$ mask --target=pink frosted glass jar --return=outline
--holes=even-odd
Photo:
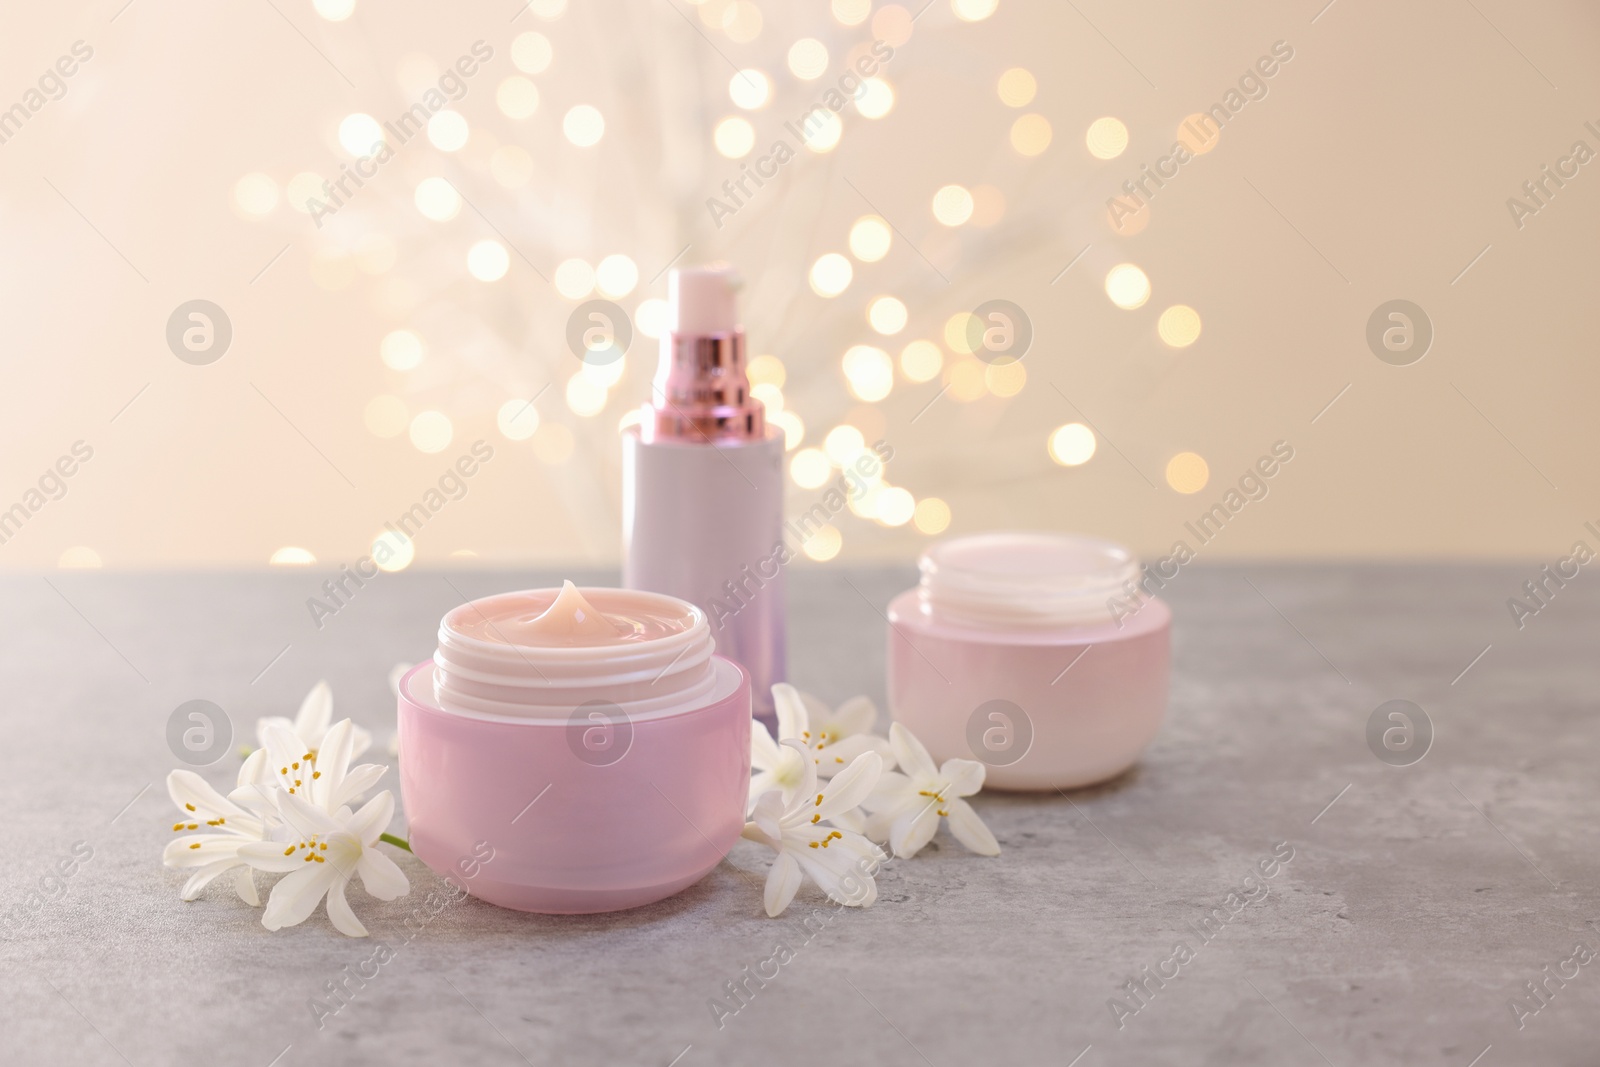
[[[699,881],[723,859],[743,829],[750,768],[751,698],[749,676],[739,665],[716,654],[704,612],[677,598],[636,591],[572,587],[502,594],[460,605],[441,620],[438,653],[402,678],[398,700],[400,777],[412,849],[425,864],[487,902],[512,909],[561,914],[622,910],[661,900]]]
[[[1015,790],[1067,789],[1101,782],[1127,770],[1154,737],[1165,714],[1169,688],[1171,611],[1163,601],[1141,593],[1139,561],[1126,548],[1094,538],[1042,533],[991,533],[937,542],[920,557],[920,585],[896,597],[888,608],[888,698],[891,715],[919,737],[936,759],[975,758],[987,764],[985,787]]]

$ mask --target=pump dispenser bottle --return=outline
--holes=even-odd
[[[623,430],[623,585],[688,600],[706,612],[717,652],[743,665],[751,676],[755,715],[771,724],[773,717],[771,686],[785,679],[785,594],[783,569],[790,555],[782,531],[784,433],[766,423],[763,405],[749,394],[744,333],[737,310],[738,277],[730,267],[720,265],[671,271],[669,278],[669,316],[651,396],[638,423]]]

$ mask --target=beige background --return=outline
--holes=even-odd
[[[0,108],[22,99],[38,75],[81,39],[95,55],[0,151],[0,313],[5,325],[0,507],[11,505],[80,438],[95,455],[0,551],[0,567],[45,567],[97,558],[107,567],[262,566],[284,545],[306,548],[323,566],[351,560],[479,437],[496,456],[415,540],[416,563],[614,563],[619,548],[618,420],[646,395],[654,345],[639,336],[602,411],[586,418],[569,410],[565,383],[580,367],[562,339],[572,301],[547,282],[563,259],[629,255],[641,275],[624,308],[665,292],[664,265],[731,258],[747,273],[751,347],[785,362],[784,404],[804,420],[806,447],[845,421],[894,446],[887,482],[949,503],[953,533],[1004,526],[1085,529],[1159,554],[1280,438],[1296,456],[1203,553],[1207,556],[1559,556],[1598,519],[1593,302],[1600,163],[1589,164],[1518,230],[1505,200],[1600,124],[1593,5],[1466,2],[1188,5],[1006,0],[976,23],[934,0],[884,70],[896,105],[876,121],[846,109],[836,149],[801,155],[719,231],[703,203],[739,167],[712,148],[715,124],[744,114],[763,147],[836,79],[873,24],[843,25],[820,0],[757,4],[762,26],[720,0],[576,3],[553,19],[506,2],[358,4],[348,20],[328,21],[306,0],[247,3],[99,0],[7,10],[0,40]],[[241,176],[337,172],[345,115],[398,116],[416,97],[417,73],[454,60],[480,38],[496,50],[456,107],[473,132],[459,152],[412,141],[323,229],[284,202],[256,217],[234,203]],[[849,346],[942,339],[948,318],[993,297],[1024,307],[1036,331],[1020,393],[963,401],[900,375],[880,403],[852,398],[840,365]],[[1122,237],[1107,225],[1105,200],[1280,39],[1295,56],[1153,203],[1143,231]],[[824,252],[846,252],[850,223],[876,209],[900,231],[889,253],[831,300],[812,293],[806,274]],[[1430,353],[1411,367],[1386,366],[1365,345],[1367,316],[1394,297],[1425,307],[1437,333]],[[216,301],[232,318],[232,348],[209,367],[180,363],[163,337],[172,309],[196,297]],[[455,440],[436,455],[368,430],[363,411],[380,394],[450,418]],[[536,112],[519,122],[495,106],[517,36],[532,30],[552,42]],[[928,536],[845,513],[837,559],[910,558]],[[1110,437],[1082,467],[1052,463],[1046,442],[1056,426],[1086,419]],[[983,191],[990,217],[948,229],[933,218],[932,195],[951,182]],[[442,223],[417,213],[413,188],[443,175],[475,206]],[[1105,271],[1125,261],[1148,272],[1154,296],[1131,312],[1107,300]],[[528,441],[502,437],[494,415],[506,400],[537,395],[541,429]],[[1181,302],[1204,320],[1198,343],[1175,351],[1156,336],[1160,311]],[[733,64],[767,72],[774,103],[746,113],[728,99]],[[1102,115],[1125,122],[1132,139],[1121,157],[1099,161],[1085,149],[1085,130]],[[427,340],[421,366],[396,372],[378,358],[384,334],[405,327]],[[501,238],[513,248],[505,277],[486,284],[465,269],[474,242]],[[1187,450],[1207,459],[1211,482],[1192,496],[1164,484],[1167,460]],[[788,46],[808,35],[828,45],[829,71],[806,83],[785,68]],[[586,102],[606,116],[604,139],[583,149],[562,136],[562,115]],[[910,323],[891,339],[873,334],[865,310],[881,294],[905,301]],[[1050,147],[1030,159],[1007,135],[1024,112],[1049,120]],[[507,144],[527,150],[533,175],[517,188],[495,180],[491,160]],[[1001,102],[996,83],[1013,66],[1035,74],[1038,96],[1021,110]],[[821,493],[790,485],[791,509]]]

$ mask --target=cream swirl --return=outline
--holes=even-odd
[[[674,597],[640,591],[603,588],[580,589],[568,580],[561,588],[506,593],[475,600],[452,609],[441,621],[434,663],[434,694],[440,708],[461,713],[527,719],[565,719],[579,705],[602,700],[635,717],[676,711],[709,698],[717,683],[712,657],[715,646],[704,611]]]

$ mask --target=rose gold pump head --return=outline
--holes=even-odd
[[[679,439],[689,441],[761,440],[765,435],[764,404],[752,397],[746,371],[745,334],[739,324],[736,294],[741,282],[730,266],[720,264],[673,270],[669,276],[669,330],[662,336],[660,362],[652,386],[652,400],[646,404],[641,428],[644,440]]]

